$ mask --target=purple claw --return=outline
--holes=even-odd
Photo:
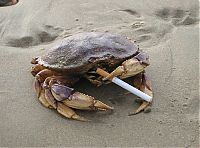
[[[71,92],[75,89],[66,86],[57,84],[53,84],[51,87],[51,90],[53,95],[57,101],[62,101],[68,98],[69,98],[69,96],[73,93]]]

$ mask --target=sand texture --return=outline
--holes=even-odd
[[[129,147],[137,146],[144,147],[162,147],[166,146],[171,147],[199,147],[199,89],[198,85],[199,75],[199,31],[198,0],[101,0],[97,1],[93,0],[61,0],[57,1],[49,0],[21,0],[18,4],[14,6],[0,8],[0,109],[0,146],[68,146],[79,147],[77,146],[104,147],[108,146]],[[116,109],[112,112],[94,112],[78,111],[79,114],[93,121],[86,123],[65,119],[55,111],[43,107],[38,101],[32,86],[34,78],[31,76],[30,71],[31,66],[30,62],[32,57],[37,56],[43,53],[47,47],[55,41],[69,35],[86,31],[90,31],[107,32],[124,35],[137,41],[141,48],[150,55],[151,64],[147,69],[147,73],[151,77],[154,93],[154,101],[151,113],[142,113],[135,116],[128,116],[128,113],[136,109],[140,105],[133,101],[138,97],[130,94],[124,95],[125,91],[114,84],[110,84],[99,88],[94,88],[88,81],[83,81],[75,87],[83,92],[93,96],[110,105]]]

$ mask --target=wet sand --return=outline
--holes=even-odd
[[[172,147],[199,147],[199,90],[198,86],[199,74],[199,50],[198,1],[174,0],[161,1],[157,0],[147,1],[115,0],[109,1],[84,1],[60,0],[59,2],[46,0],[21,0],[16,6],[0,8],[0,88],[0,146],[71,146],[76,147],[80,146],[103,147],[109,146],[128,147],[138,146],[143,147],[162,147],[167,146]],[[33,79],[30,73],[31,66],[30,61],[32,57],[39,55],[45,52],[45,48],[57,40],[71,34],[85,31],[92,31],[107,32],[124,35],[136,40],[140,47],[150,55],[151,65],[147,68],[147,72],[152,81],[154,93],[154,102],[150,113],[143,113],[133,116],[128,116],[128,113],[136,109],[140,105],[133,101],[138,97],[130,94],[124,95],[125,91],[115,85],[111,84],[99,88],[95,88],[86,81],[82,81],[76,88],[87,94],[92,95],[115,108],[114,112],[94,112],[78,111],[79,114],[93,121],[84,123],[66,119],[61,116],[55,111],[45,108],[38,102],[34,91],[32,87]]]

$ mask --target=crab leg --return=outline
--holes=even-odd
[[[42,105],[48,108],[52,108],[51,104],[48,102],[45,96],[45,92],[43,88],[41,91],[41,92],[40,96],[38,98]]]
[[[38,64],[37,63],[36,58],[31,61],[32,64],[36,64],[36,65],[32,67],[31,72],[34,77],[35,75],[34,87],[38,98],[42,105],[43,105],[48,108],[56,107],[54,106],[56,105],[52,105],[50,101],[45,98],[47,97],[45,97],[47,94],[43,88],[42,86],[44,81],[49,76],[55,75],[56,73],[44,68],[44,67]]]
[[[152,97],[153,97],[152,89],[150,80],[149,79],[146,75],[145,73],[142,73],[138,74],[135,78],[134,76],[134,80],[133,82],[134,86],[138,88],[140,90]],[[142,103],[139,107],[135,112],[129,114],[129,115],[133,115],[137,114],[142,111],[146,109],[147,107],[151,105],[151,102],[142,101]]]
[[[108,79],[110,80],[115,77],[118,77],[118,75],[120,79],[122,79],[126,78],[131,77],[144,71],[145,68],[149,65],[148,58],[150,58],[146,55],[147,54],[142,52],[140,53],[136,56],[123,62],[121,66],[119,66],[107,76],[104,78],[102,79],[104,80],[108,80]]]
[[[42,90],[42,84],[46,78],[55,74],[55,73],[47,69],[44,69],[42,70],[35,75],[34,87],[36,91],[37,96],[39,99],[40,95],[40,94]],[[31,72],[35,74],[36,71],[33,71],[33,67]]]
[[[55,109],[57,109],[57,102],[54,98],[51,92],[48,88],[44,88],[45,96],[46,101]]]
[[[34,86],[36,93],[37,97],[39,98],[41,94],[42,88],[41,83],[39,82],[40,81],[35,78],[34,82]]]
[[[37,76],[35,75],[46,68],[38,64],[37,64],[31,68],[31,73],[33,76]]]

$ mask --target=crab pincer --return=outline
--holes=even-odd
[[[104,110],[102,111],[114,109],[98,100],[96,100],[92,97],[76,91],[74,91],[74,89],[64,85],[64,82],[61,81],[65,79],[59,76],[52,76],[45,78],[45,76],[48,76],[53,73],[51,72],[50,71],[48,75],[45,70],[44,72],[44,76],[42,72],[41,71],[40,75],[36,75],[35,84],[35,89],[39,100],[45,107],[52,108],[56,109],[59,113],[68,118],[69,118],[81,121],[90,121],[85,118],[80,116],[75,113],[72,108],[76,109],[87,110]]]

